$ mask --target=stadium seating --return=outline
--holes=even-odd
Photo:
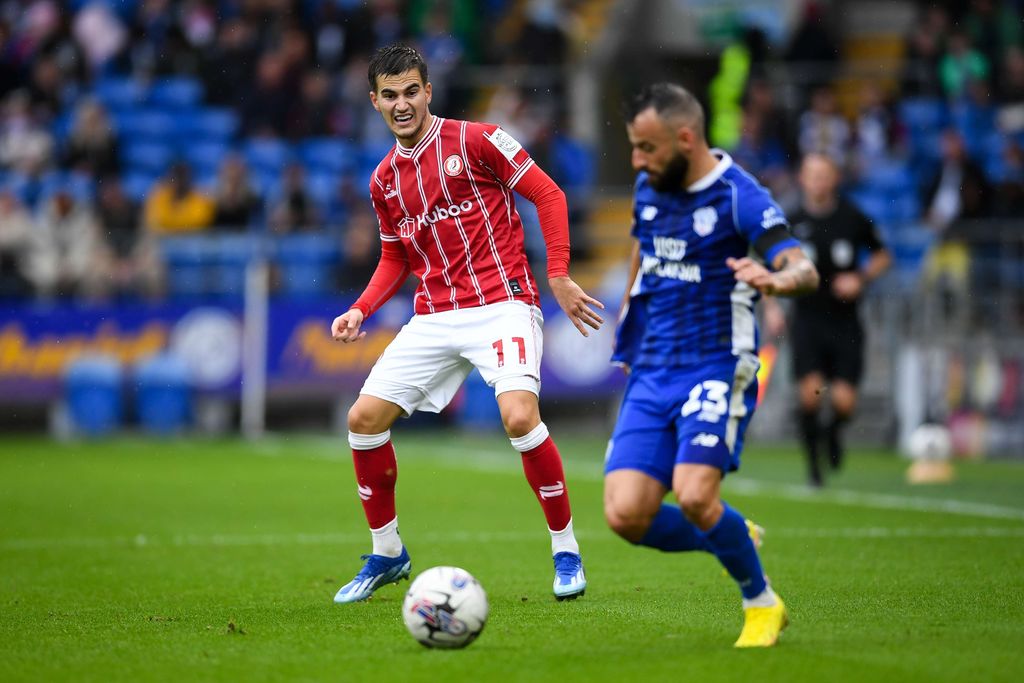
[[[279,268],[281,289],[283,294],[304,295],[326,293],[333,291],[335,287],[333,273],[342,256],[338,239],[332,235],[320,233],[307,233],[284,236],[277,243],[275,260]]]
[[[150,357],[137,364],[134,369],[135,397],[135,407],[140,427],[146,431],[164,435],[174,434],[182,431],[190,424],[192,417],[192,401],[189,370],[184,360],[167,352]]]
[[[119,361],[110,355],[80,355],[68,364],[64,374],[65,395],[68,413],[74,432],[92,436],[100,436],[110,433],[119,427],[123,416],[122,393],[122,369]]]
[[[305,140],[299,147],[299,156],[303,164],[312,172],[318,172],[340,174],[354,172],[359,166],[359,153],[357,148],[349,143],[341,140],[328,138],[314,138]]]
[[[133,109],[114,113],[115,126],[121,139],[173,144],[176,132],[180,128],[175,119],[171,114],[161,111],[148,109]]]
[[[201,236],[189,236],[185,237],[169,237],[161,240],[160,246],[166,266],[168,294],[175,298],[190,298],[203,296],[210,291],[207,265],[211,262],[208,239]]]
[[[243,153],[251,169],[259,171],[269,171],[280,173],[286,165],[294,160],[294,155],[289,145],[279,140],[273,139],[252,139],[245,142],[243,146]]]
[[[150,89],[148,98],[150,105],[167,110],[191,109],[200,105],[203,97],[203,89],[198,81],[188,78],[163,78],[155,82]]]
[[[899,116],[912,134],[917,130],[933,130],[943,127],[948,119],[945,103],[941,100],[936,98],[909,98],[901,101],[898,106]]]
[[[231,146],[225,142],[219,141],[199,141],[182,146],[182,156],[190,165],[196,177],[216,174],[224,160],[231,153]]]
[[[158,175],[163,174],[170,166],[176,157],[176,150],[171,145],[151,142],[133,142],[121,146],[120,151],[121,159],[129,171]]]
[[[139,81],[130,77],[108,77],[98,81],[93,88],[93,95],[109,110],[116,112],[136,108],[143,104],[146,96],[146,90]]]
[[[233,140],[239,129],[239,123],[238,116],[231,110],[213,107],[207,107],[202,109],[178,113],[180,135],[190,143],[197,141],[211,141],[227,143]]]
[[[245,288],[246,270],[250,260],[259,253],[260,244],[258,239],[249,235],[228,235],[206,238],[208,253],[209,276],[206,280],[212,294],[230,297],[243,295]]]

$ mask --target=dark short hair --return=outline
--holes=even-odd
[[[428,81],[428,70],[427,65],[421,54],[414,48],[400,44],[395,44],[378,49],[371,59],[368,68],[368,79],[371,90],[377,91],[377,77],[384,75],[396,75],[401,74],[413,68],[418,69],[421,79],[425,85]]]
[[[693,94],[678,84],[666,82],[658,82],[645,87],[625,103],[624,112],[627,121],[632,121],[638,114],[652,107],[661,119],[666,119],[676,116],[684,117],[692,121],[697,132],[703,134],[704,116],[703,108]]]

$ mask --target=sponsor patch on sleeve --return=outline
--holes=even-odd
[[[489,135],[484,134],[488,141],[498,149],[507,160],[512,161],[518,152],[522,149],[522,145],[513,137],[499,127]]]

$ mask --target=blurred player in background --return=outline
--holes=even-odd
[[[799,397],[799,427],[807,458],[810,485],[820,487],[823,482],[820,460],[820,445],[824,440],[831,469],[839,469],[843,457],[842,429],[853,413],[857,402],[857,387],[863,371],[864,333],[856,308],[866,285],[882,275],[891,265],[891,255],[884,247],[871,220],[837,192],[842,174],[832,157],[814,152],[803,159],[798,179],[802,190],[802,204],[792,218],[793,231],[821,274],[820,285],[815,292],[794,302],[790,338]],[[778,303],[767,297],[765,304],[765,320],[768,333],[777,337],[785,332],[785,317]],[[829,388],[832,417],[823,431],[818,416],[822,393],[827,383]]]
[[[785,216],[765,189],[721,151],[707,147],[703,109],[691,93],[676,84],[660,83],[644,89],[630,104],[627,113],[627,130],[637,177],[634,197],[632,283],[625,300],[613,358],[631,371],[625,397],[608,449],[605,484],[605,515],[611,529],[630,542],[670,552],[697,550],[713,553],[740,586],[746,621],[736,647],[773,646],[787,622],[786,606],[767,583],[755,545],[760,530],[719,498],[723,476],[738,468],[744,433],[755,407],[758,366],[754,304],[760,293],[791,296],[811,291],[819,284],[816,270],[790,234]],[[771,271],[747,255],[752,249],[771,266]],[[670,489],[679,505],[661,502]]]
[[[496,125],[440,118],[430,114],[431,88],[424,59],[412,48],[396,45],[379,50],[369,64],[370,99],[398,141],[373,173],[369,191],[379,221],[382,255],[368,286],[349,311],[333,320],[332,335],[343,343],[359,341],[361,324],[393,296],[411,272],[421,281],[415,296],[415,313],[375,364],[347,418],[359,493],[371,531],[373,548],[362,570],[334,596],[337,603],[365,600],[380,586],[409,576],[412,563],[399,535],[395,505],[396,462],[389,429],[398,418],[418,410],[440,413],[475,366],[495,392],[504,426],[514,448],[521,453],[525,475],[541,505],[549,527],[555,569],[554,594],[559,599],[579,597],[587,585],[576,539],[560,454],[540,417],[538,403],[543,322],[537,285],[527,263],[523,232],[512,194],[513,189],[536,205],[547,249],[549,287],[563,310],[585,337],[587,326],[597,330],[604,321],[590,306],[604,307],[568,278],[569,249],[567,208],[564,193],[536,164],[517,141]]]

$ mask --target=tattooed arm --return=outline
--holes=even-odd
[[[799,247],[791,247],[782,250],[774,258],[771,265],[775,272],[772,272],[756,261],[748,257],[737,259],[729,258],[726,263],[734,272],[736,279],[750,285],[764,294],[780,296],[796,296],[812,292],[819,286],[819,276],[815,267]]]

